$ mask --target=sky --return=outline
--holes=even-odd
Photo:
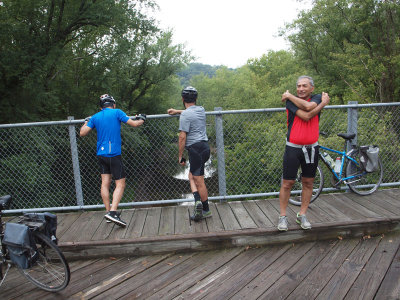
[[[155,13],[155,17],[160,23],[161,29],[172,29],[175,44],[184,44],[186,50],[191,50],[196,62],[212,65],[223,65],[233,68],[243,66],[249,58],[259,58],[270,50],[276,51],[289,49],[289,45],[283,38],[278,36],[279,29],[292,22],[301,10],[311,8],[311,0],[227,0],[155,0],[161,9]]]

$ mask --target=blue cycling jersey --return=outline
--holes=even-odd
[[[125,123],[130,119],[122,110],[118,109],[107,108],[103,108],[101,111],[92,116],[87,125],[89,127],[93,129],[96,128],[97,132],[97,155],[107,157],[113,157],[121,154],[121,122]]]

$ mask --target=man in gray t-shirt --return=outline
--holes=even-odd
[[[205,164],[210,156],[210,149],[208,143],[208,138],[206,132],[206,117],[204,108],[196,105],[198,93],[196,89],[189,86],[182,91],[182,99],[185,110],[168,109],[168,113],[172,115],[181,114],[180,118],[179,127],[180,132],[179,137],[179,150],[178,163],[185,167],[186,161],[183,157],[183,152],[186,147],[189,157],[190,169],[189,176],[190,186],[195,200],[194,211],[191,219],[195,221],[199,221],[203,218],[211,217],[211,213],[208,202],[208,193],[204,179],[204,170]]]
[[[179,130],[187,133],[186,136],[186,142],[185,146],[187,147],[198,142],[203,141],[208,141],[206,130],[206,120],[205,109],[201,106],[191,105],[186,110],[182,111],[180,118],[179,126]]]

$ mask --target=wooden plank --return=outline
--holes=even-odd
[[[161,263],[168,258],[168,255],[164,255],[162,256],[150,256],[144,257],[137,259],[133,259],[125,258],[126,266],[119,273],[117,269],[113,269],[114,272],[107,276],[107,275],[99,277],[100,281],[97,285],[88,285],[80,291],[70,296],[73,299],[91,299],[97,296],[101,299],[101,295],[106,291],[113,288],[118,286],[126,280],[131,278],[138,274],[142,273],[143,271]],[[114,297],[110,297],[109,299],[113,298]]]
[[[322,290],[316,299],[343,299],[366,264],[374,251],[380,240],[380,236],[376,238],[367,239],[359,243],[355,249],[351,254],[342,264],[338,270]]]
[[[94,211],[89,213],[91,216],[89,221],[88,221],[85,229],[81,231],[79,235],[75,238],[75,241],[90,241],[92,237],[101,223],[102,219],[103,217],[104,219],[104,212],[102,211]]]
[[[173,206],[169,207],[162,207],[161,213],[159,230],[158,235],[169,235],[174,234],[175,230],[175,208],[176,207]]]
[[[43,299],[44,296],[49,294],[49,293],[38,288],[37,288],[31,283],[21,274],[19,274],[22,279],[18,287],[8,291],[1,289],[1,299],[14,298],[24,298],[23,295],[29,295],[28,299]],[[100,271],[109,260],[99,260],[94,264],[86,264],[84,268],[79,268],[79,272],[77,276],[71,277],[71,281],[76,280],[83,278],[87,278],[94,271]],[[98,268],[93,267],[98,265]],[[54,297],[54,294],[51,295]]]
[[[167,286],[160,289],[155,293],[151,296],[147,300],[171,299],[177,297],[186,290],[190,288],[197,282],[209,276],[235,257],[244,251],[244,249],[239,247],[235,248],[215,251],[210,253],[209,259],[202,264],[193,269],[188,273],[186,273],[178,279],[173,282]]]
[[[134,214],[134,210],[130,209],[125,209],[121,210],[121,216],[120,214],[121,219],[127,223],[127,227],[122,227],[117,225],[113,227],[113,229],[110,233],[107,239],[108,240],[116,240],[123,239],[128,231],[129,229],[130,223],[132,222],[132,218]]]
[[[136,288],[129,287],[131,288],[119,299],[136,299],[138,298],[147,299],[158,290],[166,287],[170,284],[175,284],[176,281],[183,278],[188,278],[184,275],[208,262],[213,255],[215,255],[215,252],[199,252],[190,259],[185,260],[176,264],[171,263],[171,267],[164,272],[159,274],[157,277],[153,277],[151,280],[146,283],[144,283]]]
[[[62,222],[58,222],[57,227],[57,237],[59,240],[60,241],[64,241],[63,236],[70,228],[74,222],[78,219],[81,213],[71,213],[64,215],[64,216],[61,221]]]
[[[146,272],[136,273],[129,272],[121,276],[120,274],[120,280],[123,279],[119,284],[102,292],[102,293],[91,299],[123,299],[124,295],[134,290],[143,285],[147,285],[156,278],[169,270],[191,258],[196,255],[192,253],[190,254],[174,255],[168,258],[161,263],[154,265],[149,268],[145,268]],[[130,297],[131,300],[134,297]]]
[[[340,194],[331,194],[332,198],[330,202],[330,204],[334,206],[343,213],[350,217],[353,220],[365,219],[366,216],[371,217],[378,217],[380,216],[376,214],[357,204],[352,201],[348,201],[347,197],[345,202],[343,199],[343,196]],[[359,210],[361,209],[362,211]]]
[[[375,193],[367,197],[371,197],[370,201],[376,204],[383,208],[387,211],[394,213],[396,215],[400,215],[400,201],[393,201],[393,198],[382,193]]]
[[[230,205],[232,210],[242,229],[251,228],[257,228],[257,226],[247,211],[244,207],[242,203],[238,201],[233,201],[235,202],[229,202],[229,206]]]
[[[257,276],[286,252],[291,246],[289,243],[284,246],[276,246],[265,248],[262,254],[246,266],[229,278],[225,280],[225,284],[218,285],[218,288],[210,289],[208,293],[202,293],[205,298],[212,299],[229,299],[239,291]]]
[[[345,195],[348,199],[356,203],[377,214],[381,217],[392,216],[398,216],[394,213],[385,209],[379,205],[373,202],[374,195],[365,196],[361,196],[349,193]]]
[[[254,200],[249,200],[247,201],[243,201],[243,205],[259,228],[263,228],[274,227],[274,225],[263,212]]]
[[[191,226],[194,233],[207,233],[208,231],[207,223],[205,219],[203,219],[197,222],[191,221]],[[190,210],[193,211],[193,210],[194,209]]]
[[[398,194],[394,194],[389,191],[391,190],[382,190],[377,192],[376,192],[383,196],[381,197],[383,201],[390,203],[390,205],[394,206],[399,209],[400,209],[400,193]]]
[[[399,278],[400,262],[400,247],[399,247],[383,280],[376,294],[375,299],[394,299],[399,298],[400,292],[400,282]]]
[[[142,234],[142,236],[154,236],[158,235],[159,226],[161,213],[161,207],[151,207],[153,208],[148,208],[148,212],[147,215]]]
[[[236,219],[236,218],[230,206],[227,202],[223,203],[216,203],[216,207],[217,209],[225,230],[237,230],[242,228]]]
[[[388,195],[394,199],[398,204],[400,201],[399,197],[400,193],[400,188],[392,188],[388,189],[382,189],[376,192],[381,192],[387,195]]]
[[[196,285],[188,289],[179,296],[179,299],[194,299],[192,300],[200,299],[204,297],[209,293],[219,288],[225,284],[229,284],[228,279],[232,276],[237,273],[244,274],[240,272],[244,267],[251,263],[264,252],[264,249],[250,249],[245,251],[231,260],[215,272],[210,275],[202,280],[198,281]],[[206,297],[206,299],[212,299],[214,298]]]
[[[232,299],[256,299],[259,297],[276,281],[292,266],[304,256],[314,245],[314,243],[303,243],[301,244],[295,244],[288,249],[285,254],[280,257],[265,269],[261,272],[239,291],[230,298]]]
[[[285,300],[310,299],[314,299],[319,294],[321,290],[335,273],[344,261],[359,243],[359,239],[351,239],[347,240],[341,240],[329,242],[334,244],[334,247],[312,271],[293,291]]]
[[[309,274],[321,261],[330,251],[333,247],[335,243],[317,242],[312,248],[291,267],[267,290],[262,294],[261,298],[266,299],[283,299],[287,297]]]
[[[109,236],[112,231],[113,231],[114,227],[119,226],[114,223],[107,223],[105,218],[103,217],[101,220],[101,222],[96,231],[93,235],[91,240],[94,241],[106,240]]]
[[[79,236],[86,230],[89,230],[88,225],[89,222],[93,214],[92,212],[82,212],[81,214],[80,212],[78,219],[72,224],[71,225],[68,231],[62,236],[62,240],[65,241],[76,241]]]
[[[142,234],[148,210],[139,208],[135,209],[130,222],[127,227],[127,229],[125,232],[125,236],[122,238],[126,239],[130,239],[138,237],[140,237]]]
[[[91,285],[97,284],[99,281],[99,277],[105,276],[110,273],[110,269],[115,275],[115,270],[121,270],[127,263],[125,258],[116,259],[114,258],[108,258],[99,260],[80,269],[79,272],[72,272],[70,282],[67,288],[62,291],[57,293],[58,299],[68,299],[72,295]],[[38,289],[34,289],[30,294],[30,299],[48,299],[50,300],[54,299],[54,294]]]
[[[206,221],[209,233],[210,232],[214,232],[223,231],[224,229],[224,227],[222,221],[215,204],[211,202],[209,202],[209,206],[212,214],[212,217],[206,219]]]
[[[273,227],[276,227],[278,223],[279,215],[279,210],[277,211],[272,205],[270,201],[271,200],[256,200],[255,202],[273,225]]]
[[[397,250],[399,249],[400,241],[400,234],[389,234],[382,237],[382,238],[378,246],[372,255],[367,264],[362,270],[362,271],[346,295],[345,299],[351,300],[356,298],[363,299],[373,299],[389,267],[392,262]],[[400,271],[398,271],[397,278],[398,282],[400,279]],[[396,296],[400,297],[400,293]]]
[[[182,234],[191,233],[192,231],[192,227],[190,226],[189,215],[189,207],[180,205],[176,207],[175,216],[175,234]]]
[[[318,207],[325,212],[329,221],[329,222],[338,221],[347,221],[351,220],[351,218],[345,214],[343,213],[334,206],[332,202],[333,197],[329,195],[324,195],[324,196],[314,201],[313,205],[317,206]]]

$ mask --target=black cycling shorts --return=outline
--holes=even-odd
[[[195,176],[200,176],[204,175],[204,170],[205,164],[209,158],[210,156],[210,150],[209,145],[207,141],[202,141],[194,144],[188,147],[187,148],[189,156],[190,170],[191,174]]]
[[[296,179],[299,166],[301,166],[302,170],[302,176],[308,178],[314,178],[315,176],[318,164],[318,160],[319,146],[315,146],[314,163],[305,164],[306,162],[302,148],[297,148],[286,145],[286,147],[283,159],[283,179],[288,180],[294,180]],[[311,157],[311,148],[307,148],[308,156]]]
[[[124,168],[122,161],[121,155],[117,155],[119,156],[110,157],[98,156],[97,155],[100,168],[101,175],[102,174],[112,174],[112,176],[114,180],[118,180],[126,177],[126,176]]]

